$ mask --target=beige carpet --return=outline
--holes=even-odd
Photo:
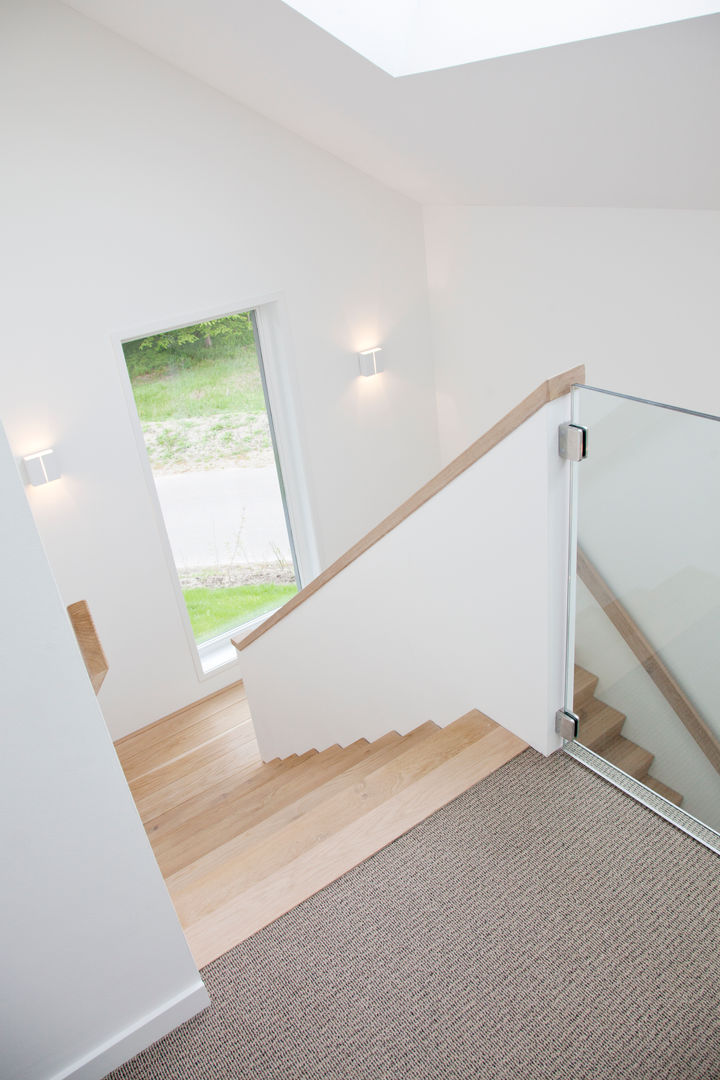
[[[493,1080],[718,1080],[720,1072],[720,859],[561,753],[546,760],[529,750],[352,872],[203,970],[213,1007],[111,1075],[120,1080]]]

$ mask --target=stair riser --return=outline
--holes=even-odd
[[[579,717],[578,741],[585,746],[679,807],[683,801],[683,795],[650,775],[649,770],[655,757],[651,753],[621,735],[626,717],[596,697],[595,693],[599,680],[589,672],[576,665],[575,670],[575,684],[574,709]]]
[[[591,685],[583,689],[577,689],[573,696],[574,710],[577,714],[583,707],[593,700],[594,694],[597,684],[595,681],[595,685]]]
[[[629,775],[641,781],[648,773],[654,759],[654,755],[635,744],[624,745],[619,748],[616,741],[607,745],[604,757],[613,764]]]
[[[583,727],[581,722],[579,728],[579,741],[596,753],[601,754],[613,741],[616,737],[620,735],[624,724],[624,717],[611,725],[600,734],[595,733],[587,738],[583,738]]]
[[[574,710],[576,713],[589,703],[593,698],[599,681],[598,677],[593,675],[576,665],[575,670],[573,703],[574,701]]]

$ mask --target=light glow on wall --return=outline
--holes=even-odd
[[[568,0],[548,0],[541,6],[534,0],[496,0],[494,4],[477,0],[353,0],[284,0],[284,2],[392,76],[415,74],[492,58],[711,14],[718,10],[717,0],[590,0],[582,4]]]

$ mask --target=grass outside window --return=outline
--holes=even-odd
[[[202,643],[225,632],[270,612],[283,604],[297,592],[297,585],[262,584],[240,586],[220,589],[198,588],[182,590],[196,641]]]

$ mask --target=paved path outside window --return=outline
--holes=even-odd
[[[286,562],[292,562],[278,479],[274,465],[260,468],[231,468],[209,471],[155,475],[155,481],[177,568],[196,567],[214,567],[231,563],[273,563],[279,554]]]

